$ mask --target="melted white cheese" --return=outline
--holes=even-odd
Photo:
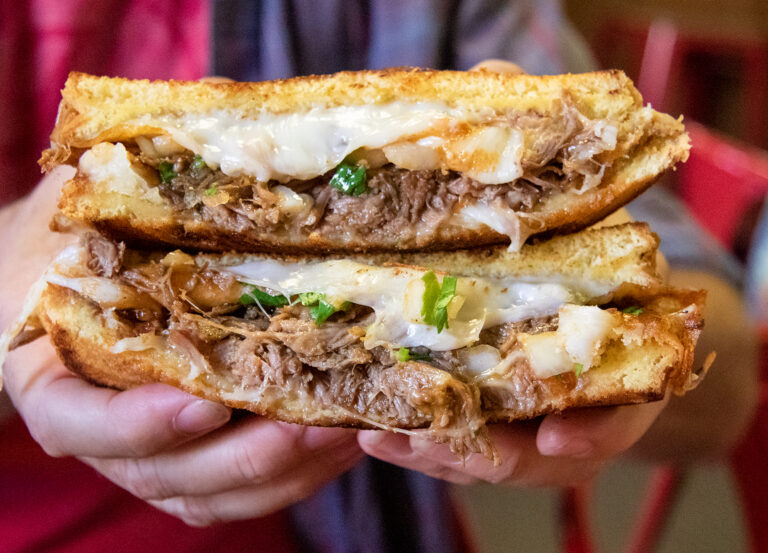
[[[288,263],[270,259],[261,259],[236,266],[220,266],[215,269],[232,273],[241,281],[261,286],[290,296],[303,292],[321,292],[330,297],[372,307],[375,312],[375,321],[367,330],[364,346],[371,348],[380,345],[395,347],[425,346],[437,351],[454,350],[477,342],[481,329],[510,321],[517,321],[554,314],[562,304],[574,300],[574,294],[560,283],[536,283],[461,277],[457,281],[456,296],[463,298],[458,308],[448,322],[449,326],[438,333],[436,327],[424,324],[420,319],[421,297],[425,270],[402,267],[375,267],[347,260]]]
[[[293,179],[308,180],[333,169],[347,156],[359,148],[378,149],[400,143],[406,149],[393,149],[389,152],[395,159],[414,160],[414,151],[406,154],[407,144],[418,144],[420,152],[415,152],[419,168],[426,168],[424,160],[435,168],[453,169],[466,172],[481,182],[491,184],[513,180],[522,174],[523,139],[520,131],[506,127],[498,127],[487,124],[493,114],[490,110],[470,110],[455,108],[436,102],[394,102],[381,105],[357,105],[313,108],[306,111],[277,114],[265,112],[253,119],[244,119],[232,112],[217,110],[204,114],[145,116],[128,124],[159,128],[170,134],[175,142],[203,157],[207,165],[220,168],[225,174],[233,176],[248,175],[264,182],[274,179],[283,182]]]

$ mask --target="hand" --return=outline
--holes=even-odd
[[[489,59],[480,62],[469,69],[471,71],[486,71],[498,73],[519,74],[527,74],[521,67],[514,63],[505,60],[495,59]]]
[[[48,454],[55,456],[77,456],[126,490],[192,525],[204,525],[219,521],[249,518],[264,515],[300,500],[351,467],[362,455],[352,430],[302,427],[250,416],[228,424],[231,412],[224,406],[195,397],[167,385],[153,384],[123,392],[92,386],[63,368],[48,340],[40,340],[10,353],[5,368],[4,382],[9,395],[33,436]],[[5,327],[18,312],[27,289],[39,276],[47,263],[70,238],[48,232],[47,225],[54,211],[60,185],[72,173],[64,170],[45,178],[34,194],[0,212],[0,255],[4,261],[0,270],[0,307],[0,323]]]
[[[497,466],[480,454],[472,454],[464,461],[451,452],[446,444],[436,444],[426,438],[375,431],[358,432],[358,442],[365,452],[382,460],[457,484],[468,484],[482,481],[522,486],[561,486],[578,484],[592,478],[605,463],[630,447],[643,435],[664,407],[665,401],[639,405],[578,409],[558,415],[548,415],[539,422],[532,421],[490,425],[490,436],[501,457],[501,464]]]

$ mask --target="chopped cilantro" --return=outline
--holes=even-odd
[[[190,169],[193,171],[200,171],[208,167],[203,158],[199,154],[195,154],[192,162],[190,165]]]
[[[396,355],[397,361],[402,362],[407,362],[410,358],[410,353],[408,348],[404,347],[400,347]]]
[[[289,302],[287,298],[283,295],[272,295],[265,292],[254,286],[248,286],[245,291],[241,296],[239,300],[242,305],[248,305],[259,304],[262,308],[267,307],[281,307],[287,305]]]
[[[638,315],[643,313],[643,309],[638,306],[631,306],[620,310],[624,313],[634,315]]]
[[[361,165],[353,165],[343,162],[337,167],[336,171],[330,181],[330,186],[337,189],[346,195],[359,196],[367,191],[367,177],[366,168]]]
[[[404,347],[400,347],[396,355],[397,361],[402,362],[406,362],[410,360],[417,361],[431,361],[432,359],[429,354],[422,354],[415,352],[410,351],[409,348]]]
[[[584,368],[582,363],[575,363],[573,367],[573,371],[575,374],[577,378],[579,378],[583,372]]]
[[[161,162],[158,166],[158,170],[160,174],[161,180],[164,183],[170,183],[173,179],[177,177],[177,173],[174,171],[173,166],[170,162]]]
[[[321,325],[335,312],[347,310],[351,304],[345,301],[340,307],[337,307],[326,300],[325,294],[315,292],[299,293],[299,300],[302,305],[309,307],[310,315],[317,326]]]
[[[219,191],[218,187],[214,186],[213,186],[209,188],[207,188],[204,192],[206,196],[215,196],[218,192]]]
[[[320,300],[325,298],[325,294],[314,292],[303,293],[299,294],[299,300],[304,306],[308,306],[312,305],[316,303]]]
[[[456,294],[457,277],[444,276],[441,287],[434,272],[429,271],[422,278],[425,285],[421,315],[425,323],[432,326],[436,326],[439,334],[443,328],[449,328],[448,322],[447,307]]]

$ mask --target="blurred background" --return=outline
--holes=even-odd
[[[762,212],[768,186],[768,10],[766,0],[566,0],[563,9],[590,48],[599,67],[625,69],[654,108],[684,116],[693,144],[690,161],[660,183],[679,195],[701,225],[742,262],[749,304],[759,328],[768,329],[764,316],[768,311],[768,222]],[[479,551],[599,551],[720,552],[768,551],[768,421],[763,393],[761,414],[729,461],[702,466],[654,468],[631,462],[614,463],[591,487],[577,490],[512,490],[490,486],[453,488],[468,527],[477,537]],[[0,205],[20,197],[40,179],[36,161],[53,124],[61,88],[70,69],[104,74],[106,59],[128,77],[196,79],[208,73],[209,10],[205,2],[190,0],[127,2],[112,0],[97,2],[17,2],[1,0],[0,15],[0,161],[7,169],[0,190]],[[103,49],[85,48],[96,36]],[[79,13],[76,27],[70,21],[73,13]]]

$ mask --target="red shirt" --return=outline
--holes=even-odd
[[[0,424],[0,441],[2,448],[0,461],[0,553],[39,552],[73,553],[134,552],[193,553],[255,551],[267,553],[291,553],[296,550],[291,526],[285,511],[263,518],[220,525],[202,529],[189,527],[179,520],[161,512],[116,486],[87,466],[74,458],[55,459],[47,456],[32,439],[18,416]]]

